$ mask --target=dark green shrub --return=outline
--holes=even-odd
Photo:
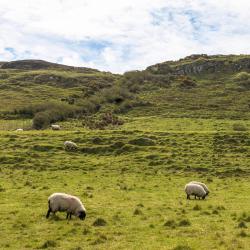
[[[40,112],[36,113],[36,114],[33,119],[33,125],[32,125],[34,129],[42,129],[47,127],[50,123],[50,116],[48,112]]]

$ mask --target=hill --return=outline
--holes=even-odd
[[[151,66],[142,71],[131,71],[121,75],[117,75],[107,72],[102,72],[93,69],[72,67],[38,60],[26,60],[2,63],[0,70],[0,85],[1,103],[0,112],[10,112],[14,110],[21,109],[33,104],[37,104],[50,101],[65,101],[77,107],[81,107],[90,97],[94,102],[94,106],[98,106],[98,111],[109,109],[116,112],[126,112],[132,109],[139,116],[142,109],[143,113],[149,115],[155,114],[173,117],[197,117],[210,118],[214,117],[221,118],[225,117],[232,118],[249,118],[249,101],[250,79],[249,75],[250,67],[250,56],[246,55],[236,56],[232,55],[226,56],[209,56],[203,55],[193,55],[177,61],[169,61]]]
[[[57,249],[61,250],[100,249],[156,249],[179,250],[214,249],[248,249],[250,244],[250,202],[249,198],[250,168],[250,150],[249,117],[250,83],[249,56],[219,56],[193,55],[183,59],[150,66],[145,70],[127,72],[121,75],[91,69],[70,67],[41,61],[27,61],[3,62],[0,72],[0,172],[1,177],[0,190],[1,235],[0,240],[0,249]],[[65,214],[59,213],[47,220],[45,216],[47,211],[47,198],[51,193],[61,191],[79,196],[87,209],[87,217],[83,222],[72,215],[72,220],[66,221]],[[209,196],[204,200],[187,200],[183,187],[191,180],[206,182],[210,190]],[[63,144],[65,140],[71,140],[78,145],[77,151],[65,151]],[[51,130],[49,124],[56,122],[62,127],[59,131]],[[17,133],[16,128],[25,128]]]

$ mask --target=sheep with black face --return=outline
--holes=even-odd
[[[79,219],[84,220],[86,216],[86,210],[84,206],[79,198],[75,196],[63,193],[54,193],[48,197],[48,211],[46,217],[48,219],[51,212],[55,214],[57,212],[66,212],[67,214],[67,219],[70,218],[70,220],[72,215],[81,218]]]

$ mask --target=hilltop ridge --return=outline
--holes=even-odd
[[[150,66],[145,69],[151,72],[157,74],[167,74],[188,75],[195,75],[215,73],[229,72],[250,71],[250,55],[215,55],[209,56],[205,54],[194,54],[178,60],[176,61],[168,61]]]

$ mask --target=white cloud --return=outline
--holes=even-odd
[[[86,66],[114,72],[122,72],[127,70],[144,68],[152,64],[171,59],[176,59],[194,53],[206,53],[211,54],[250,53],[250,25],[249,20],[250,4],[248,0],[161,0],[108,0],[104,1],[98,0],[85,1],[84,0],[0,0],[0,60],[13,60],[27,58],[36,58],[73,65]],[[5,49],[6,48],[14,48],[14,53]]]

